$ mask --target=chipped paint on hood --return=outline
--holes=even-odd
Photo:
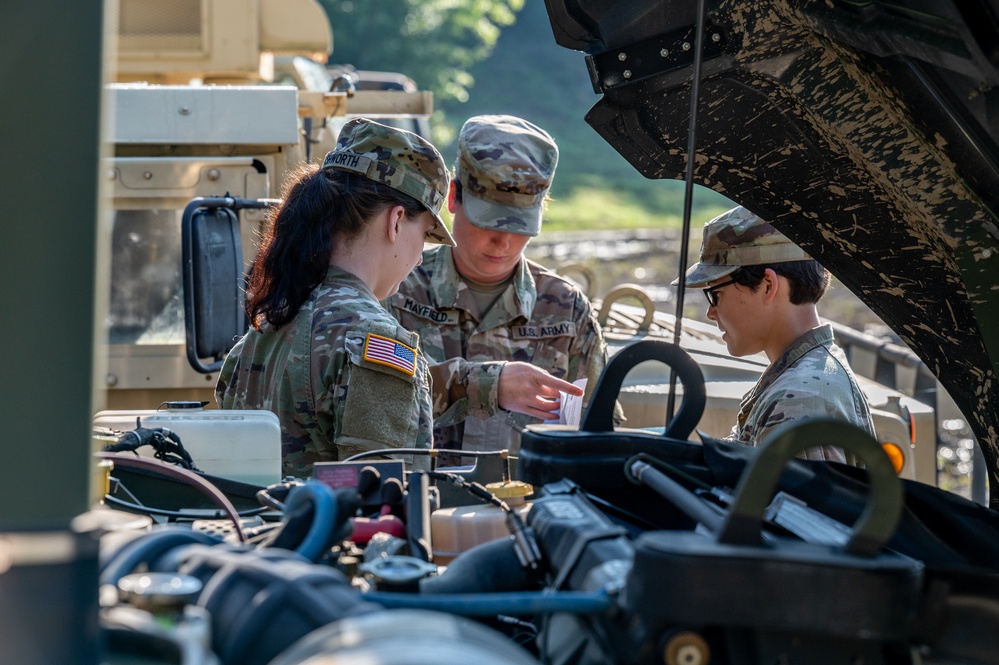
[[[976,41],[982,26],[965,26],[953,2],[934,2],[911,15],[904,6],[870,5],[861,10],[839,3],[746,0],[708,2],[708,33],[718,35],[716,49],[705,51],[699,97],[694,179],[765,217],[820,261],[887,323],[927,363],[969,420],[988,463],[991,487],[999,487],[999,219],[999,122],[987,115],[982,96],[999,94],[999,72]],[[631,51],[656,40],[689,39],[693,26],[692,9],[651,0],[629,3],[629,15],[590,15],[579,3],[548,2],[549,14],[586,27],[585,39],[555,32],[560,44],[590,53],[591,75],[601,96],[585,120],[646,177],[683,179],[686,165],[693,56],[652,64],[631,60],[637,74],[629,82],[603,75],[601,51]],[[999,492],[993,491],[993,507],[999,507]]]

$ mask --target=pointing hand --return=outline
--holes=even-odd
[[[498,402],[501,409],[525,414],[541,420],[549,420],[558,417],[557,413],[560,406],[560,392],[579,396],[583,395],[584,390],[569,382],[556,378],[544,370],[526,362],[509,362],[504,365],[499,377],[498,390]]]

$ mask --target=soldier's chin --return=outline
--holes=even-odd
[[[373,289],[375,298],[380,302],[381,302],[393,296],[398,292],[402,282],[398,282],[392,286],[381,291],[377,289]]]
[[[735,348],[732,344],[727,342],[726,344],[729,354],[733,357],[739,358],[754,355],[758,351],[751,351],[744,348]]]

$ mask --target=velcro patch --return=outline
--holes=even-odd
[[[426,319],[438,324],[454,325],[458,325],[458,316],[456,312],[452,310],[448,311],[442,311],[428,305],[424,305],[417,302],[411,298],[406,297],[402,307],[419,318]]]
[[[567,336],[576,336],[576,327],[574,322],[570,321],[565,321],[542,326],[513,326],[512,331],[512,337],[515,339],[536,339]]]
[[[416,356],[417,350],[393,339],[372,333],[367,333],[362,359],[396,369],[410,376],[415,376]]]

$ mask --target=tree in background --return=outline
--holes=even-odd
[[[474,79],[468,70],[491,54],[503,27],[513,24],[525,0],[362,0],[320,0],[331,21],[333,32],[333,52],[330,56],[330,63],[350,65],[360,70],[400,71],[401,62],[406,65],[402,72],[418,83],[420,89],[432,91],[438,104],[467,101]]]
[[[461,124],[471,115],[507,113],[528,119],[549,131],[560,147],[559,165],[546,218],[547,228],[592,229],[681,225],[684,189],[682,181],[646,180],[584,121],[585,111],[597,101],[581,53],[564,49],[555,43],[544,0],[319,0],[331,19],[334,46],[329,62],[365,70],[400,72],[434,95],[433,140],[450,164],[455,157],[454,141]],[[720,195],[697,186],[693,207],[698,224],[734,205]]]

